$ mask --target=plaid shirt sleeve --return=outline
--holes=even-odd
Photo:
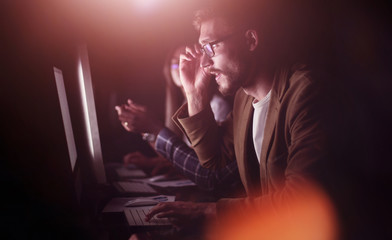
[[[196,154],[192,148],[191,148],[172,132],[169,129],[165,128],[159,132],[155,145],[156,150],[172,163],[174,167],[178,170],[185,176],[191,180],[202,189],[209,191],[227,189],[232,189],[233,186],[243,188],[240,178],[236,161],[231,162],[223,168],[218,170],[214,170],[203,168],[200,164]]]

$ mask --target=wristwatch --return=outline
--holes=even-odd
[[[155,142],[156,138],[156,135],[155,134],[147,133],[143,133],[142,135],[142,139],[149,142]]]

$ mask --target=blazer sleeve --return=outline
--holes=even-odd
[[[210,107],[208,107],[197,114],[193,116],[189,117],[186,104],[184,104],[176,113],[173,117],[173,119],[180,128],[186,135],[197,155],[201,165],[206,168],[218,169],[222,168],[231,162],[235,160],[235,156],[233,142],[232,114],[230,113],[227,119],[218,126],[214,118],[213,112]]]

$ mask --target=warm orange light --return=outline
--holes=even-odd
[[[234,211],[229,213],[225,219],[221,221],[210,231],[207,239],[212,240],[240,240],[244,239],[251,240],[257,240],[261,239],[266,240],[337,240],[337,220],[335,210],[327,195],[323,192],[315,188],[310,188],[305,194],[301,193],[301,198],[292,199],[281,202],[273,208],[263,208],[259,211],[251,211],[245,214],[233,214]]]

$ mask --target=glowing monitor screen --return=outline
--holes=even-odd
[[[68,149],[70,160],[72,171],[74,171],[75,166],[77,157],[77,153],[75,143],[73,131],[70,116],[67,98],[65,88],[64,82],[63,75],[61,70],[55,67],[53,67],[54,71],[54,73],[57,89],[60,105],[63,122],[65,131],[66,138]]]
[[[78,77],[81,94],[85,126],[87,139],[88,143],[89,153],[93,170],[97,183],[102,184],[106,184],[106,177],[102,154],[100,138],[95,104],[91,74],[89,61],[88,54],[86,46],[80,46],[78,50],[78,61],[77,65]]]

